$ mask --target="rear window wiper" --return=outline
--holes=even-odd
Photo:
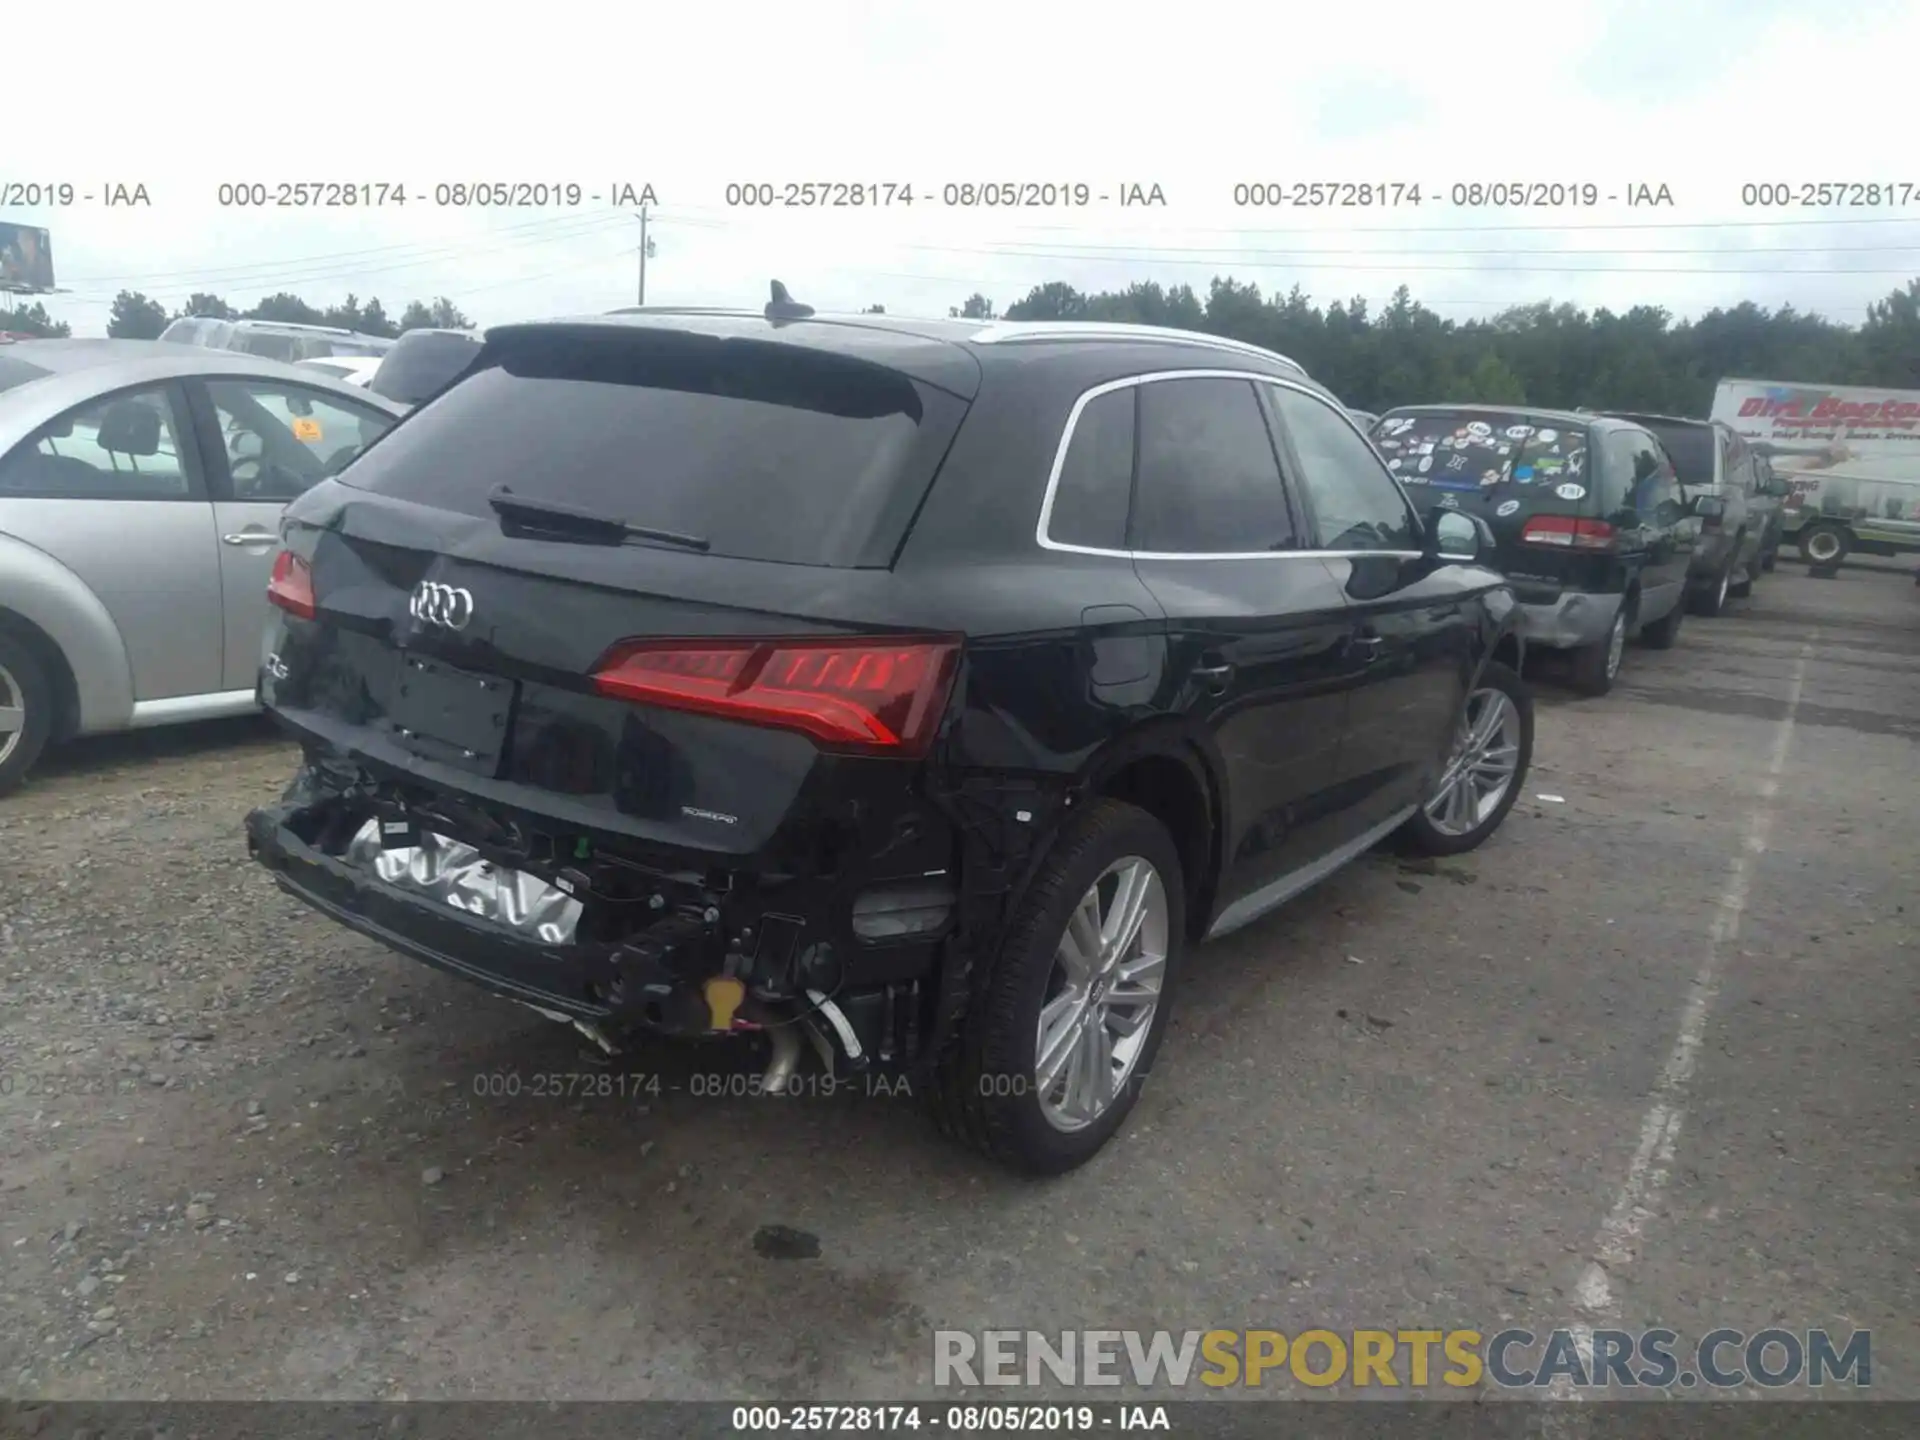
[[[514,495],[504,484],[489,494],[489,504],[505,525],[549,539],[590,544],[619,545],[630,539],[650,541],[701,552],[710,551],[711,542],[701,537],[638,525],[552,500],[532,500]]]

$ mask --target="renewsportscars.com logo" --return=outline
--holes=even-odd
[[[1674,1330],[1555,1329],[1543,1335],[1515,1327],[1487,1336],[1477,1330],[1314,1328],[1291,1334],[1275,1330],[1140,1331],[935,1331],[933,1376],[935,1387],[1015,1386],[1260,1387],[1295,1383],[1317,1389],[1343,1385],[1356,1389],[1468,1389],[1487,1384],[1503,1389],[1769,1388],[1871,1385],[1871,1331],[1854,1330],[1841,1340],[1824,1329],[1714,1330],[1689,1347]]]

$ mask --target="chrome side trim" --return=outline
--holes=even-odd
[[[247,714],[258,709],[256,691],[249,689],[234,691],[133,702],[127,728],[142,728]]]
[[[1226,907],[1213,922],[1203,939],[1210,942],[1257,919],[1328,877],[1383,840],[1416,812],[1418,806],[1408,806],[1374,828],[1323,857],[1275,880]]]
[[[1119,322],[996,321],[988,324],[968,338],[975,344],[1021,343],[1026,341],[1119,339],[1210,348],[1279,363],[1306,378],[1306,368],[1284,354],[1230,338],[1198,332]]]
[[[1298,550],[1216,553],[1134,551],[1083,546],[1053,540],[1049,533],[1053,506],[1064,463],[1082,413],[1092,401],[1111,392],[1156,382],[1187,379],[1230,379],[1294,390],[1326,405],[1327,400],[1308,383],[1300,385],[1284,378],[1240,370],[1214,370],[1199,369],[1145,373],[1102,383],[1081,394],[1071,409],[1052,462],[1035,533],[1037,545],[1049,551],[1133,560],[1177,561],[1266,560],[1307,558],[1332,559],[1390,558],[1421,559],[1423,551],[1345,550]],[[1366,433],[1348,418],[1348,423],[1364,441]],[[1337,405],[1328,405],[1334,413],[1345,415]]]

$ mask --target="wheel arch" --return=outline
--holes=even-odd
[[[0,536],[0,624],[36,650],[63,689],[57,736],[123,728],[131,718],[134,699],[131,666],[123,637],[107,608],[81,578],[47,552],[8,536]]]
[[[1225,824],[1224,787],[1215,758],[1181,726],[1172,723],[1141,728],[1101,752],[1085,769],[1078,790],[1088,799],[1112,799],[1136,806],[1154,816],[1168,830],[1182,863],[1189,939],[1203,935],[1217,896],[1224,846]]]

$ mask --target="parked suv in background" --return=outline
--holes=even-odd
[[[1716,514],[1702,514],[1702,528],[1690,571],[1692,609],[1703,617],[1720,615],[1729,597],[1746,597],[1760,572],[1766,521],[1766,497],[1755,498],[1759,477],[1752,448],[1729,427],[1720,422],[1679,417],[1619,413],[1617,417],[1643,426],[1657,437],[1670,457],[1687,498],[1712,497],[1720,501]]]
[[[464,376],[291,510],[270,593],[280,612],[260,683],[266,706],[303,744],[306,760],[281,803],[248,817],[249,847],[291,893],[360,932],[614,1043],[630,1031],[766,1036],[773,1048],[763,1088],[785,1090],[807,1035],[837,1067],[906,1069],[949,1133],[1019,1169],[1055,1173],[1087,1160],[1122,1123],[1154,1061],[1187,945],[1244,925],[1389,836],[1439,854],[1474,848],[1498,827],[1523,786],[1532,744],[1532,705],[1516,674],[1494,660],[1514,612],[1506,582],[1474,561],[1485,531],[1460,515],[1426,526],[1338,403],[1284,357],[1211,337],[1137,327],[817,317],[777,289],[767,312],[642,314],[499,328]]]
[[[1701,522],[1681,499],[1672,464],[1653,435],[1639,425],[1582,412],[1560,412],[1520,406],[1433,405],[1395,408],[1375,423],[1372,440],[1425,513],[1460,510],[1485,520],[1496,539],[1491,563],[1508,577],[1521,604],[1526,644],[1567,654],[1575,686],[1586,694],[1605,694],[1617,678],[1630,637],[1655,649],[1672,646],[1685,612],[1686,580]]]
[[[163,341],[227,349],[290,363],[334,356],[381,356],[393,347],[393,340],[337,327],[251,319],[220,320],[209,317],[184,317],[171,323],[158,338]]]
[[[374,392],[404,406],[417,406],[457,379],[475,360],[484,338],[475,331],[444,329],[415,329],[403,333],[368,382]]]

